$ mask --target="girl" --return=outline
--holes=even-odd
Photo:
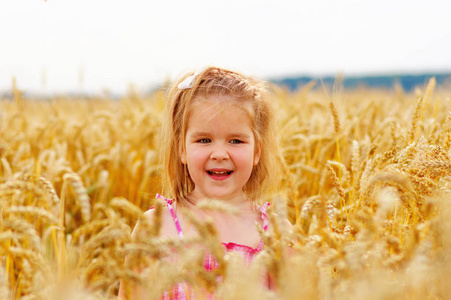
[[[164,163],[168,190],[164,192],[175,197],[172,201],[159,195],[156,197],[165,201],[167,209],[163,211],[161,223],[161,235],[172,238],[181,238],[198,234],[194,226],[190,226],[188,219],[184,213],[189,210],[190,214],[201,220],[211,217],[224,248],[224,252],[237,252],[249,263],[262,248],[263,244],[255,226],[256,221],[266,230],[268,226],[268,219],[266,213],[269,202],[260,205],[264,196],[276,188],[280,177],[279,166],[279,152],[274,127],[274,112],[267,89],[262,82],[232,71],[216,67],[208,67],[199,73],[187,74],[170,90],[168,107],[166,113],[164,131]],[[226,213],[205,211],[199,208],[196,204],[207,199],[219,200],[236,209],[240,214],[234,216]],[[180,284],[171,291],[164,294],[163,298],[184,299],[191,295],[186,295],[186,285]],[[209,271],[216,266],[216,262],[208,254],[204,265]],[[133,299],[145,293],[144,288],[133,287]],[[145,215],[151,223],[155,212],[151,209]],[[140,231],[139,221],[133,233]]]

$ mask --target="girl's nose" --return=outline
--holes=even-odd
[[[220,146],[216,146],[212,151],[209,159],[221,161],[225,159],[228,159],[229,157],[228,153],[225,147]]]

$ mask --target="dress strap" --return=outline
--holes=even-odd
[[[259,211],[261,212],[261,217],[263,221],[263,230],[266,231],[268,227],[269,223],[269,219],[267,213],[267,207],[271,205],[270,202],[266,202],[260,207]]]
[[[261,214],[261,217],[263,221],[263,230],[266,232],[267,229],[269,224],[269,219],[267,213],[267,209],[270,204],[269,202],[265,202],[260,208],[259,210]],[[263,240],[261,240],[257,248],[256,249],[257,251],[261,251],[264,245]]]
[[[157,194],[156,197],[156,199],[164,200],[168,209],[171,215],[177,230],[179,237],[183,238],[184,235],[183,234],[182,229],[179,222],[174,210],[172,206],[172,204],[174,201],[174,199],[168,199],[159,194]]]

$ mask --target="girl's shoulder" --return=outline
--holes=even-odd
[[[260,205],[258,210],[261,215],[261,217],[263,221],[264,227],[269,225],[270,221],[269,220],[269,213],[270,213],[277,217],[277,213],[271,212],[270,208],[271,204],[270,202],[265,202],[261,206]],[[282,229],[287,231],[292,230],[293,226],[288,219],[284,219],[283,221],[279,223],[279,225],[284,227]]]
[[[174,211],[175,203],[175,199],[171,199],[167,198],[164,197],[159,194],[156,194],[156,201],[144,214],[146,217],[151,219],[155,217],[153,216],[158,213],[155,211],[157,210],[157,206],[161,206],[162,211],[163,209],[163,215],[165,211]]]
[[[163,210],[162,215],[163,215],[165,210],[168,210],[163,207],[169,205],[167,204],[172,204],[174,200],[165,198],[159,194],[157,194],[155,198],[156,198],[156,202],[145,212],[144,211],[144,215],[148,221],[153,222],[153,220],[157,214],[157,206],[162,206],[161,209]]]
[[[175,237],[179,235],[176,227],[174,223],[175,207],[175,203],[174,199],[169,199],[157,194],[157,202],[144,213],[145,222],[152,225],[157,222],[156,218],[160,218],[159,223],[161,224],[160,231],[160,235],[171,237]],[[136,233],[143,229],[143,221],[139,220],[138,221],[133,231],[132,236],[138,234]],[[161,215],[157,211],[157,205],[161,206]]]

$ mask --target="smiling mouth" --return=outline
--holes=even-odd
[[[231,174],[233,172],[231,171],[208,171],[206,172],[210,175],[223,176],[227,176]]]

